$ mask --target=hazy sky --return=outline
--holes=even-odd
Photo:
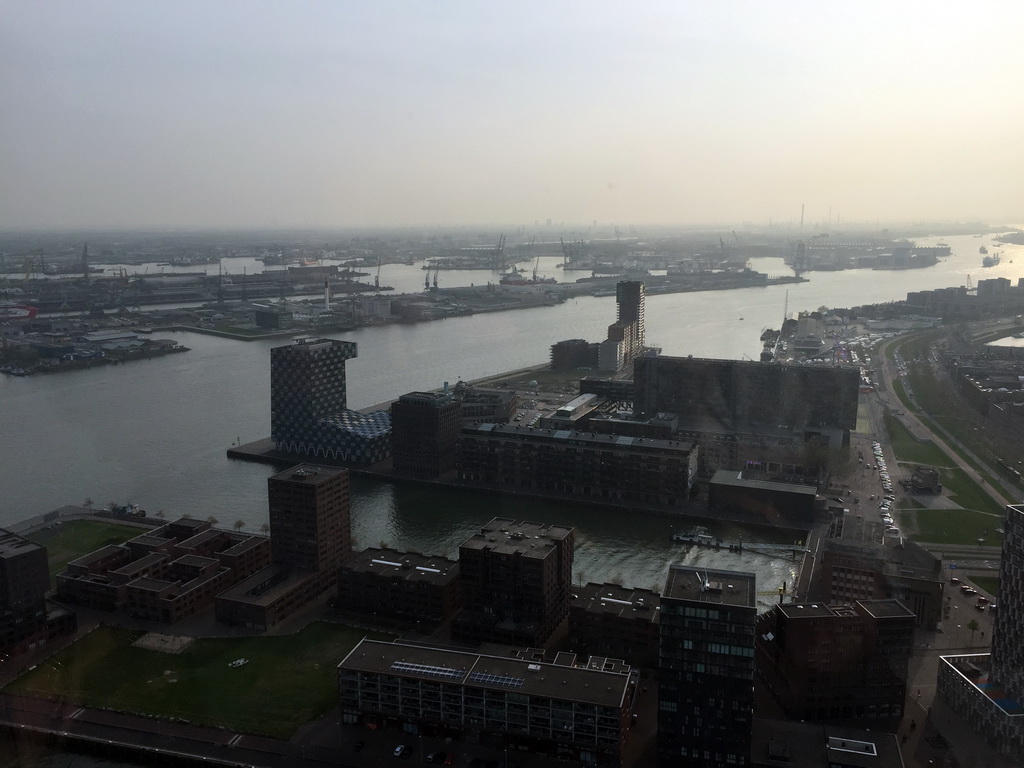
[[[808,221],[840,220],[979,219],[994,222],[1024,222],[1024,2],[834,2],[693,2],[495,2],[459,0],[400,2],[175,0],[171,2],[0,0],[0,228],[138,226],[217,227],[306,225],[335,226],[561,222],[614,224],[796,221],[805,202]]]

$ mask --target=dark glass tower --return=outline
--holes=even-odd
[[[749,764],[753,705],[754,645],[756,618],[756,586],[754,573],[710,570],[672,565],[661,600],[661,636],[659,658],[658,768],[732,768]]]

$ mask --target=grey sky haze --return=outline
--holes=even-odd
[[[806,203],[808,221],[824,221],[829,208],[844,221],[970,218],[1009,223],[1024,220],[1024,48],[1016,37],[1024,26],[1024,4],[1017,2],[643,2],[407,2],[51,2],[0,0],[0,228],[346,226],[599,221],[618,224],[795,221]]]

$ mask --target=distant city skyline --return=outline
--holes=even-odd
[[[611,226],[748,222],[756,226],[858,222],[968,220],[1010,224],[1024,220],[1024,148],[1018,137],[1023,117],[1017,96],[1024,55],[1014,35],[1024,22],[1024,5],[1002,0],[970,6],[949,2],[645,3],[635,9],[608,2],[480,4],[459,0],[443,4],[180,2],[37,3],[27,0],[0,0],[0,169],[0,230],[91,228],[351,228],[580,222]]]

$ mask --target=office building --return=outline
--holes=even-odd
[[[109,545],[69,562],[65,570],[57,575],[57,591],[63,600],[95,609],[126,612],[130,617],[170,624],[205,611],[212,605],[217,594],[268,565],[270,561],[270,543],[267,537],[213,528],[209,521],[182,518],[145,532],[121,545]]]
[[[896,734],[840,726],[767,719],[755,716],[749,768],[901,768],[906,764]]]
[[[597,368],[599,361],[599,344],[591,343],[583,339],[571,339],[557,342],[550,347],[550,369],[556,371],[570,371],[582,368]]]
[[[751,747],[754,671],[754,640],[757,610],[754,573],[703,569],[672,565],[661,598],[661,636],[659,667],[658,764],[661,768],[724,768],[747,765]]]
[[[759,677],[790,719],[861,721],[867,727],[889,727],[900,722],[903,715],[909,659],[912,653],[916,616],[897,600],[864,600],[849,604],[832,606],[814,603],[793,603],[776,605],[758,618],[756,641],[756,666]]]
[[[763,517],[770,525],[787,522],[809,524],[814,522],[817,490],[816,486],[774,482],[745,478],[743,473],[733,470],[718,470],[709,482],[709,508],[716,511]]]
[[[914,614],[917,627],[929,630],[938,629],[942,617],[945,587],[945,576],[942,560],[920,545],[900,537],[886,537],[880,523],[872,524],[850,515],[845,515],[838,524],[831,527],[833,538],[826,539],[821,549],[820,568],[815,577],[808,599],[828,604],[837,604],[890,599],[897,600]]]
[[[560,654],[555,663],[509,657],[490,656],[455,650],[363,639],[337,667],[342,721],[378,728],[397,728],[403,735],[464,738],[469,737],[491,749],[507,749],[510,756],[535,754],[564,760],[572,764],[616,768],[622,765],[634,700],[639,688],[639,672],[614,659],[594,658],[578,665],[573,654]]]
[[[460,381],[454,388],[456,401],[460,404],[460,417],[462,425],[475,422],[500,423],[508,423],[512,420],[519,405],[519,398],[516,390],[500,390],[468,386]]]
[[[855,427],[859,392],[859,370],[855,367],[772,364],[750,361],[699,359],[664,356],[648,353],[634,361],[634,386],[635,410],[645,416],[667,411],[679,415],[681,427],[688,422],[719,424],[718,428],[728,430],[747,429],[752,425],[784,426],[786,431],[797,436],[801,444],[810,439],[826,440],[829,447],[849,445],[849,431]]]
[[[495,518],[460,546],[459,561],[465,605],[452,622],[451,633],[453,641],[475,645],[485,642],[537,647],[546,647],[564,637],[569,609],[574,548],[574,533],[572,528]]]
[[[446,384],[444,392],[414,392],[403,395],[391,407],[391,450],[394,470],[398,473],[427,477],[437,477],[455,466],[456,444],[461,426],[460,415],[460,405],[449,391]]]
[[[339,569],[336,613],[343,617],[351,617],[364,624],[369,623],[374,626],[411,628],[421,632],[429,632],[452,617],[462,605],[462,596],[459,563],[446,558],[379,548],[369,548],[356,554]]]
[[[50,583],[46,549],[10,531],[0,528],[0,613],[21,612],[35,609],[44,603],[46,593],[49,589]]]
[[[28,652],[60,636],[73,633],[77,625],[75,614],[47,601],[45,596],[50,586],[47,553],[45,548],[15,533],[0,528],[0,657]]]
[[[297,466],[268,478],[268,496],[273,562],[299,570],[323,574],[324,582],[333,585],[338,569],[351,554],[352,544],[348,470],[306,464]]]
[[[609,656],[622,659],[632,667],[657,668],[660,624],[660,595],[655,591],[626,587],[616,584],[588,583],[574,588],[570,610],[568,647],[576,654],[598,656]]]
[[[217,620],[227,624],[261,630],[274,626],[336,587],[339,568],[352,555],[348,469],[303,464],[268,478],[268,496],[271,536],[272,563],[217,596],[215,603]]]
[[[1006,509],[995,618],[992,634],[991,653],[940,657],[937,684],[937,695],[1001,755],[1020,764],[1024,763],[1024,645],[1020,642],[1024,634],[1024,505],[1010,505]]]
[[[320,420],[347,409],[347,398],[345,365],[347,360],[357,356],[357,345],[352,342],[327,339],[311,339],[303,338],[290,345],[271,348],[271,438],[279,450],[316,455],[318,446],[316,435]]]
[[[577,495],[590,500],[631,501],[653,506],[680,506],[689,499],[698,464],[698,452],[691,442],[631,437],[565,429],[524,427],[520,425],[479,424],[463,427],[458,448],[458,478],[468,484],[477,484],[488,488],[503,487],[524,492],[542,494],[552,493]],[[584,395],[579,400],[596,396]]]

